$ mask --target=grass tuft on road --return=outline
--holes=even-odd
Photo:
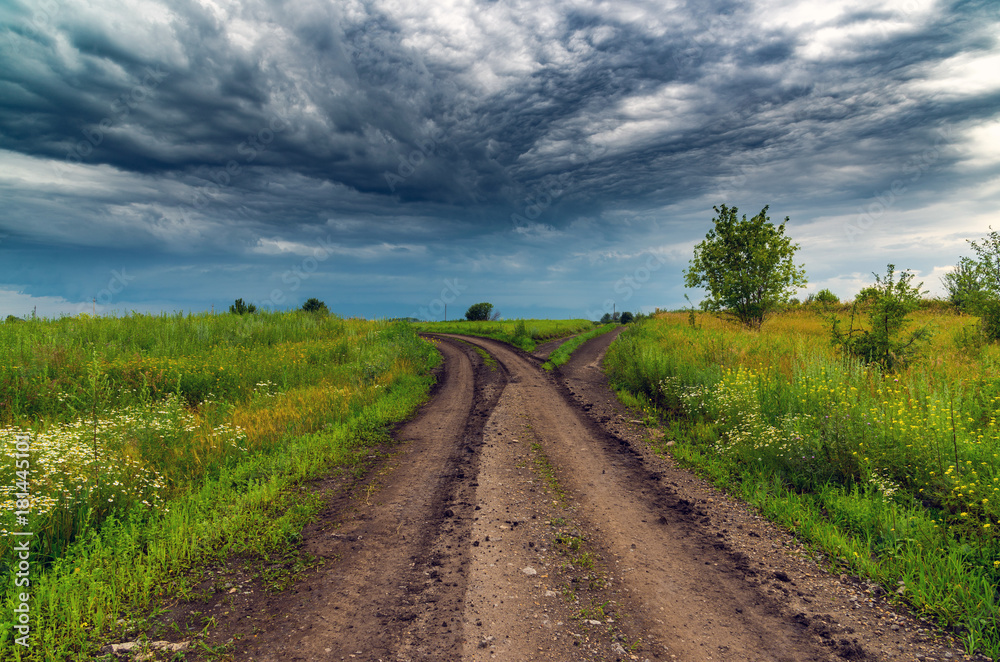
[[[604,324],[584,333],[574,336],[563,343],[550,355],[548,361],[541,366],[546,370],[550,371],[559,366],[564,364],[569,361],[573,352],[583,344],[589,340],[610,332],[620,325],[614,324]]]
[[[419,332],[430,333],[445,333],[478,336],[506,342],[527,352],[533,351],[539,343],[572,335],[593,328],[594,323],[586,320],[529,320],[520,319],[482,322],[461,321],[439,322],[420,322],[412,324]]]

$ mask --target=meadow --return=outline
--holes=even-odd
[[[389,441],[386,427],[409,416],[425,399],[439,355],[408,323],[356,320],[298,312],[243,315],[141,315],[9,321],[0,325],[0,571],[4,587],[0,595],[0,658],[15,660],[91,659],[99,642],[124,634],[166,589],[184,594],[190,584],[186,576],[204,560],[232,553],[261,560],[261,568],[288,567],[269,578],[278,585],[309,562],[287,545],[319,505],[300,495],[298,486],[312,477],[362,468],[373,444]],[[17,532],[30,532],[30,587],[15,587]],[[16,644],[20,591],[31,594],[29,647]],[[19,474],[15,461],[23,456],[30,471]],[[16,511],[28,509],[27,521],[18,521]]]
[[[506,342],[528,352],[532,351],[541,343],[594,329],[594,322],[580,319],[570,320],[558,320],[518,319],[516,320],[482,321],[483,322],[462,320],[443,322],[420,322],[413,324],[420,332],[461,334],[485,337]]]
[[[767,322],[759,332],[751,332],[709,314],[662,313],[623,332],[606,356],[606,369],[622,400],[643,413],[648,424],[665,427],[663,449],[808,541],[827,565],[866,577],[884,586],[888,596],[961,638],[969,652],[978,650],[997,659],[1000,654],[1000,425],[1000,347],[979,342],[972,331],[977,318],[956,314],[944,306],[926,306],[912,315],[914,326],[927,325],[933,333],[922,359],[893,374],[839,355],[830,342],[829,323],[813,309],[782,313]]]

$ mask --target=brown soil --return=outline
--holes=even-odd
[[[652,450],[663,441],[628,414],[611,393],[599,365],[616,332],[588,341],[563,368],[550,374],[540,369],[541,359],[492,340],[441,335],[435,339],[445,359],[433,397],[414,420],[397,430],[395,451],[346,492],[341,478],[313,485],[330,505],[303,533],[304,549],[325,561],[288,591],[270,594],[249,578],[230,575],[234,586],[170,613],[177,620],[184,609],[217,619],[206,643],[228,645],[229,660],[503,660],[795,661],[967,659],[945,639],[932,639],[929,625],[894,611],[872,587],[850,576],[827,573],[797,540]],[[498,365],[486,366],[471,345],[487,350]]]

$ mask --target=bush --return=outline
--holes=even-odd
[[[880,364],[886,371],[896,371],[918,357],[922,345],[929,337],[928,327],[922,327],[907,335],[902,334],[908,324],[907,315],[919,307],[922,282],[916,286],[909,285],[915,275],[907,271],[900,272],[897,281],[894,264],[888,264],[885,279],[875,274],[876,284],[861,291],[852,306],[849,329],[845,332],[841,330],[841,320],[835,315],[830,316],[832,342],[846,353],[867,362]],[[855,328],[855,315],[859,307],[866,311],[871,329]]]
[[[621,313],[620,322],[622,324],[630,324],[634,319],[634,315],[630,312],[626,311]]]

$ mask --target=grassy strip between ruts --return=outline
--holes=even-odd
[[[996,533],[1000,522],[1000,427],[996,415],[1000,401],[1000,347],[974,347],[963,341],[963,330],[976,320],[932,311],[915,316],[937,330],[931,349],[935,358],[896,373],[885,373],[836,356],[821,318],[798,312],[777,317],[754,334],[703,315],[691,322],[681,314],[668,314],[628,329],[610,348],[604,364],[624,403],[641,411],[648,425],[665,418],[667,451],[729,492],[738,495],[822,550],[828,562],[882,584],[888,595],[960,637],[968,651],[1000,657],[1000,536]]]
[[[615,324],[607,324],[596,327],[588,332],[580,334],[569,339],[560,345],[549,357],[542,367],[546,370],[550,371],[556,367],[564,364],[568,362],[573,352],[584,343],[591,339],[610,332],[620,325]]]
[[[13,628],[18,589],[9,586],[1,609],[6,624],[0,637],[0,660],[39,660],[92,659],[103,642],[115,641],[130,628],[130,620],[152,607],[165,586],[191,572],[193,568],[230,553],[268,558],[286,553],[318,506],[288,497],[300,482],[356,466],[372,444],[387,440],[386,426],[409,417],[426,397],[430,377],[413,376],[400,379],[386,394],[350,420],[318,432],[292,437],[279,449],[250,456],[234,466],[227,466],[192,492],[168,502],[166,512],[155,518],[133,512],[106,521],[100,529],[88,531],[30,585],[32,634],[26,647],[15,644]]]
[[[594,323],[587,320],[520,320],[511,320],[475,322],[468,321],[426,322],[413,323],[418,332],[435,333],[447,333],[485,337],[508,343],[525,351],[530,352],[534,350],[538,343],[569,336],[593,328]]]

